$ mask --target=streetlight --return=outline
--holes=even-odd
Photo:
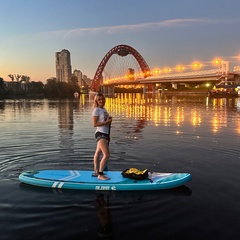
[[[177,71],[181,71],[185,69],[184,66],[179,65],[175,67],[177,68],[176,69]]]
[[[215,65],[219,66],[223,61],[221,59],[217,58],[216,59],[215,58],[213,62],[214,64]]]
[[[222,70],[221,69],[221,64],[223,64],[223,60],[222,60],[219,58],[215,58],[213,62],[214,65],[218,67],[218,71]]]
[[[192,65],[192,66],[194,69],[198,69],[202,67],[202,64],[197,62],[194,62]]]
[[[157,69],[153,71],[155,72],[153,73],[157,74],[161,73],[161,70]]]
[[[171,69],[169,68],[165,68],[164,71],[166,73],[171,72]]]

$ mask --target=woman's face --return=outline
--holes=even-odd
[[[97,100],[98,104],[99,107],[103,107],[105,104],[105,100],[103,96],[99,96]]]

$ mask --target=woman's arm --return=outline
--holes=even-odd
[[[98,122],[98,116],[93,116],[92,119],[92,123],[94,127],[101,126],[103,126],[111,122],[112,120],[112,118],[108,118],[106,121],[102,122]]]

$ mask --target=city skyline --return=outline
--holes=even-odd
[[[125,44],[133,47],[141,54],[148,64],[151,70],[155,68],[172,67],[179,64],[188,65],[195,61],[199,61],[206,65],[211,63],[216,57],[230,62],[230,68],[240,65],[240,34],[239,27],[240,19],[238,11],[240,4],[239,0],[221,0],[217,1],[211,0],[194,1],[190,0],[173,0],[169,1],[147,0],[123,0],[115,1],[107,0],[101,1],[95,0],[87,1],[71,0],[67,1],[61,0],[43,0],[39,2],[34,2],[30,0],[24,0],[25,4],[17,0],[0,0],[1,13],[0,20],[0,53],[0,76],[6,81],[11,81],[7,74],[20,74],[29,76],[32,81],[41,81],[45,83],[48,78],[56,77],[55,58],[55,52],[67,49],[71,54],[72,69],[78,69],[89,78],[93,78],[99,64],[106,53],[116,45]]]

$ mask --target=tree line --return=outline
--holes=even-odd
[[[8,76],[12,81],[21,82],[26,82],[26,83],[30,82],[30,77],[25,75],[15,74],[9,74]]]
[[[56,98],[69,97],[73,97],[75,92],[81,93],[82,91],[87,92],[88,90],[88,85],[81,89],[78,83],[77,76],[72,76],[69,82],[61,82],[55,78],[51,78],[47,79],[45,84],[40,81],[36,82],[34,81],[30,81],[30,77],[28,76],[17,74],[13,75],[12,73],[8,75],[12,81],[9,86],[5,85],[3,78],[0,77],[0,98],[13,97],[39,97]]]

